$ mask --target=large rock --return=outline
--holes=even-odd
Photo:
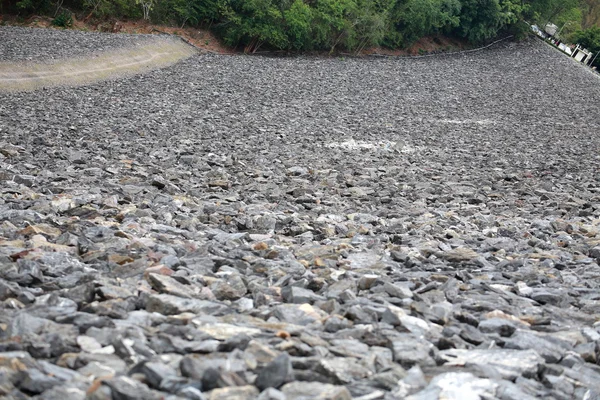
[[[535,377],[538,373],[544,364],[544,360],[536,351],[532,350],[492,349],[487,350],[481,349],[468,350],[456,349],[439,351],[438,357],[449,366],[481,365],[493,367],[505,379],[513,380],[520,376],[531,377]]]

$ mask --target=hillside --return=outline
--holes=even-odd
[[[61,86],[32,91],[0,91],[0,396],[9,400],[38,395],[45,399],[291,399],[588,399],[600,396],[598,353],[600,342],[600,197],[597,105],[589,100],[600,98],[599,76],[539,41],[500,44],[480,52],[422,58],[379,58],[263,57],[196,54],[168,67],[77,87]],[[39,35],[34,46],[16,46],[15,28],[0,27],[0,53],[16,63],[85,56],[89,49],[129,49],[149,38],[123,35],[77,34]]]

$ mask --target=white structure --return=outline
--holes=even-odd
[[[560,43],[558,47],[564,52],[572,56],[572,51],[568,46],[563,43]]]
[[[547,23],[544,29],[547,34],[551,36],[554,36],[556,33],[558,29],[558,28],[555,24],[549,23]]]
[[[575,49],[572,56],[575,60],[581,62],[586,65],[589,64],[592,59],[592,53],[588,50],[581,47],[578,44]]]
[[[547,34],[540,29],[537,25],[531,25],[531,28],[534,33],[538,36],[544,39],[547,38]]]

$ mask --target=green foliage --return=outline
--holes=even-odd
[[[333,51],[336,47],[343,39],[347,42],[352,40],[351,36],[352,32],[353,24],[351,20],[351,15],[356,7],[356,2],[353,0],[316,0],[313,4],[313,14],[314,18],[313,33],[313,39],[316,48],[325,48]]]
[[[129,0],[86,0],[85,7],[98,17],[103,18],[127,18],[136,19],[142,17],[142,9],[137,5],[135,1]]]
[[[392,20],[395,30],[390,38],[392,46],[408,46],[423,37],[428,35],[447,31],[458,26],[460,22],[460,13],[462,6],[459,0],[404,0],[397,2],[392,14]]]
[[[279,49],[287,48],[289,42],[284,27],[284,18],[282,10],[278,7],[277,0],[227,0],[222,6],[221,10],[223,22],[221,25],[221,30],[224,39],[227,44],[235,47],[241,45],[245,46],[245,52],[255,52],[265,43],[272,47]]]
[[[557,20],[561,15],[569,12],[574,9],[579,9],[580,5],[580,0],[531,0],[527,2],[530,8],[536,17],[535,21],[541,26],[545,26],[549,21],[558,24]]]
[[[587,49],[596,55],[600,50],[600,27],[596,26],[588,29],[578,31],[573,34],[573,40],[581,46]],[[596,57],[594,61],[594,66],[600,67],[600,57]]]
[[[22,0],[16,2],[16,8],[20,11],[29,14],[29,13],[34,14],[43,14],[49,11],[51,7],[51,3],[50,0]]]
[[[311,49],[312,45],[313,10],[305,3],[301,0],[295,0],[289,9],[284,11],[284,17],[287,28],[287,33],[290,47],[297,50]]]
[[[92,16],[104,18],[146,18],[158,23],[177,23],[182,26],[212,26],[228,45],[243,48],[248,52],[254,52],[261,48],[303,51],[311,50],[358,51],[373,46],[408,47],[424,36],[439,34],[448,34],[463,37],[474,43],[488,41],[500,35],[510,33],[521,37],[529,30],[523,19],[542,25],[549,21],[564,27],[563,36],[581,27],[584,20],[588,23],[600,17],[600,0],[67,0],[69,9],[86,10]],[[24,14],[49,13],[59,9],[50,2],[59,1],[61,5],[63,0],[4,0],[7,8]],[[56,18],[58,24],[68,24],[66,17],[62,15]]]
[[[67,10],[64,10],[56,16],[51,22],[52,25],[65,28],[72,27],[73,23],[73,20],[71,12]]]
[[[382,44],[388,30],[390,29],[389,16],[394,3],[393,1],[379,1],[359,0],[352,16],[354,22],[352,38],[353,42],[347,42],[345,47],[351,50],[360,51],[366,47],[377,46]]]

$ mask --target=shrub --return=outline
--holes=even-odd
[[[72,27],[73,23],[72,13],[71,12],[67,10],[62,10],[51,22],[51,24],[55,26],[60,27],[67,28]]]

